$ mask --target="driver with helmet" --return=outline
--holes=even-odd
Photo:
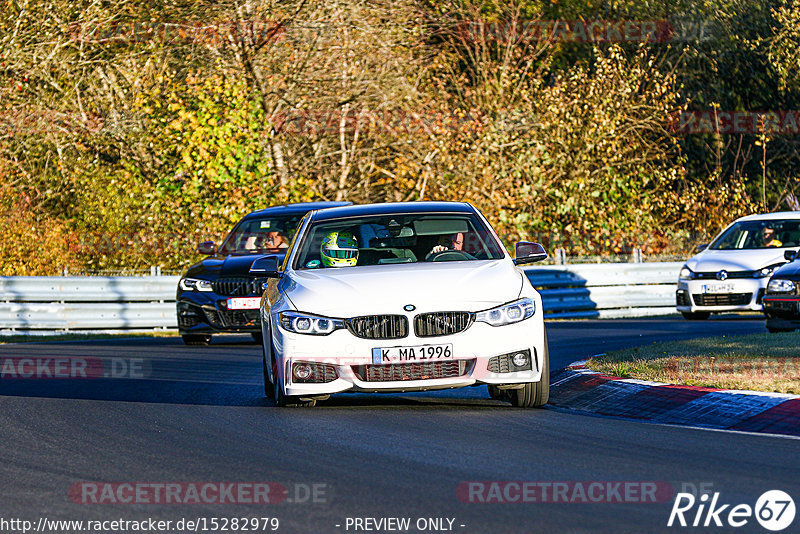
[[[351,232],[345,231],[331,231],[325,235],[321,244],[320,251],[322,264],[326,267],[348,267],[357,265],[359,251],[357,241]]]

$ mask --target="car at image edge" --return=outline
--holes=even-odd
[[[712,313],[763,310],[762,302],[769,278],[774,271],[786,262],[784,255],[787,248],[800,247],[800,212],[778,212],[767,214],[752,215],[738,219],[725,228],[709,245],[699,245],[697,254],[687,261],[680,272],[676,297],[677,309],[687,320],[706,320]]]
[[[310,212],[304,219],[281,267],[273,256],[254,261],[252,273],[270,278],[261,303],[261,319],[265,394],[281,406],[293,405],[310,406],[339,392],[406,392],[445,389],[488,384],[491,398],[506,400],[519,407],[539,407],[547,403],[549,392],[549,357],[540,296],[517,265],[543,260],[548,256],[540,244],[520,242],[516,246],[516,259],[512,259],[483,215],[470,204],[450,202],[414,202],[351,206]]]
[[[800,330],[800,257],[799,250],[787,250],[784,257],[790,262],[775,271],[767,286],[766,294],[763,300],[766,319],[766,327],[770,333]]]

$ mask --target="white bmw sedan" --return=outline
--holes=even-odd
[[[726,228],[708,245],[700,245],[700,252],[689,260],[680,271],[676,296],[677,309],[689,320],[707,319],[711,313],[738,311],[763,311],[762,301],[770,277],[775,270],[788,261],[785,257],[787,249],[795,250],[800,244],[800,212],[779,212],[770,214],[752,215],[738,219]]]
[[[487,384],[492,398],[505,400],[518,407],[539,407],[547,403],[549,394],[549,357],[540,296],[517,265],[538,261],[548,257],[538,243],[517,243],[516,259],[512,259],[483,215],[470,204],[449,202],[415,202],[350,206],[309,212],[301,222],[281,267],[273,256],[256,259],[250,272],[269,278],[261,302],[265,394],[280,406],[295,405],[310,406],[339,392],[403,392],[437,390]]]

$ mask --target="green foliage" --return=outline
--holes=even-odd
[[[242,5],[126,0],[34,3],[0,0],[0,112],[0,224],[5,236],[3,274],[58,272],[61,268],[180,267],[193,260],[194,244],[204,238],[220,239],[233,222],[251,210],[282,202],[335,199],[363,202],[433,199],[470,201],[485,211],[507,242],[530,237],[575,254],[623,253],[635,245],[650,253],[685,252],[733,218],[753,211],[778,208],[796,188],[797,135],[676,135],[667,128],[669,116],[684,109],[758,110],[800,108],[798,56],[800,0],[704,0],[507,2],[467,0],[373,2],[249,2]],[[523,30],[532,20],[665,20],[684,34],[664,43],[582,43],[531,39]],[[114,29],[116,22],[157,28],[139,39]],[[169,40],[158,33],[159,22],[171,22],[176,29]],[[47,243],[47,254],[30,245],[37,239]]]

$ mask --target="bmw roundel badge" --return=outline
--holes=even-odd
[[[414,305],[410,304],[404,306],[404,310],[410,312],[415,310],[416,308]]]

